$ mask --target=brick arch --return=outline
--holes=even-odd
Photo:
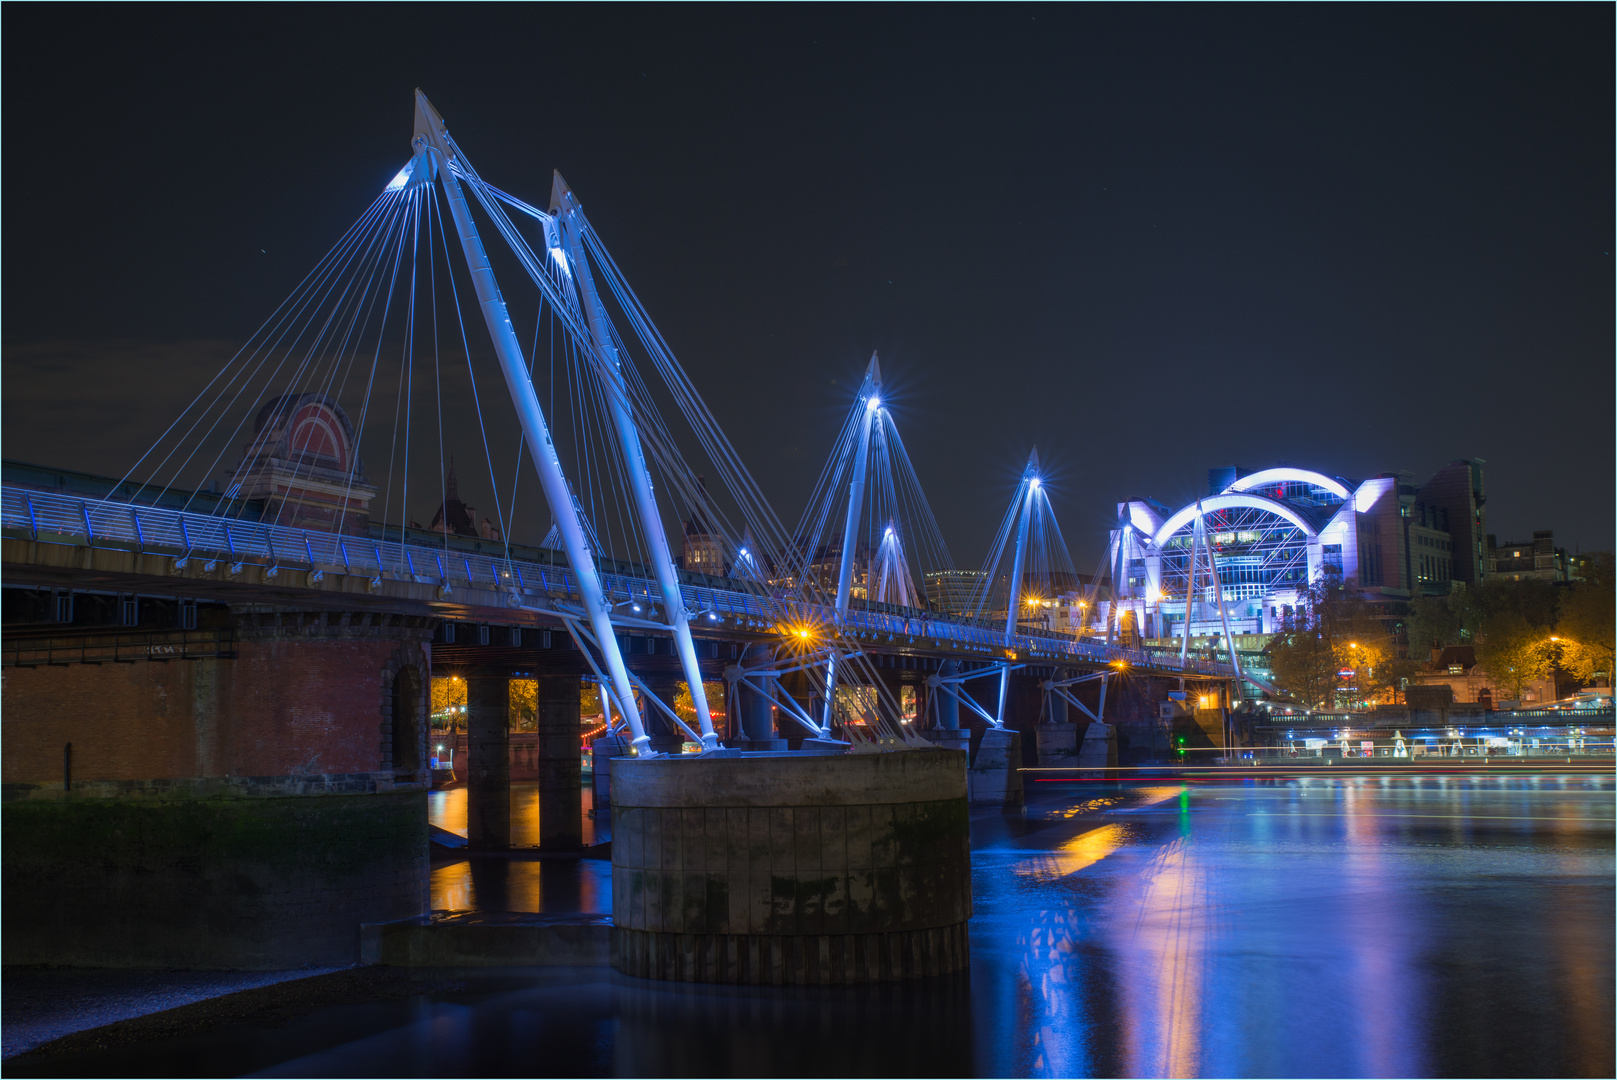
[[[381,704],[380,759],[383,771],[392,771],[396,774],[425,770],[428,714],[430,709],[430,671],[419,649],[413,650],[401,645],[390,654],[381,669],[380,690]],[[413,760],[395,761],[395,724],[400,718],[395,715],[396,687],[400,676],[415,680],[409,697],[413,705],[413,716],[404,718],[412,730],[400,734],[407,740],[405,751]]]

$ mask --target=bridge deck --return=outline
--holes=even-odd
[[[523,606],[578,603],[577,583],[567,567],[426,546],[282,527],[131,503],[79,498],[7,485],[0,492],[0,524],[6,537],[33,542],[32,558],[7,545],[8,570],[21,558],[42,569],[67,567],[43,549],[53,546],[135,555],[123,572],[140,576],[222,577],[279,594],[297,586],[279,575],[295,571],[305,588],[352,593],[356,582],[372,595],[395,583],[411,586],[400,599],[423,599],[449,616],[457,608],[498,608],[516,617]],[[1152,651],[1133,650],[1056,635],[1013,633],[920,610],[896,612],[854,608],[839,618],[830,606],[803,601],[784,593],[685,585],[681,587],[688,610],[698,614],[697,630],[774,630],[782,616],[811,625],[840,624],[844,632],[862,640],[885,641],[915,651],[978,654],[998,658],[1092,665],[1123,664],[1153,671],[1216,678],[1234,677],[1228,665]],[[660,591],[652,578],[607,573],[601,579],[611,602],[652,604]],[[626,628],[653,628],[646,619],[625,619]],[[319,587],[328,576],[348,581]],[[452,600],[460,589],[471,595]]]

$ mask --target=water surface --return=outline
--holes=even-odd
[[[1342,778],[1032,785],[1026,813],[974,819],[972,970],[952,978],[852,989],[777,989],[658,984],[601,970],[547,969],[467,973],[459,990],[315,1013],[274,1032],[215,1033],[208,1044],[136,1047],[114,1070],[139,1074],[198,1059],[220,1073],[264,1070],[265,1075],[408,1075],[1609,1076],[1613,1074],[1613,783],[1610,777]],[[470,859],[458,878],[434,873],[435,907],[610,910],[610,879],[605,864],[490,861],[487,873]]]

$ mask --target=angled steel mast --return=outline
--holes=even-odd
[[[631,413],[619,355],[585,255],[582,236],[584,219],[581,206],[558,170],[554,176],[550,210],[561,226],[575,283],[603,371],[616,381],[611,410],[638,515],[645,533],[650,556],[700,727],[704,750],[718,749],[718,737],[714,730],[677,573],[675,569],[635,421]]]
[[[1020,602],[1020,587],[1026,560],[1026,547],[1033,504],[1040,491],[1041,483],[1038,473],[1038,456],[1036,446],[1031,453],[1019,487],[1021,501],[1015,550],[1007,600],[1006,634],[1008,639],[1014,637]],[[996,725],[1003,726],[1008,697],[1010,666],[1008,660],[1002,667]]]
[[[455,155],[443,120],[424,95],[417,89],[414,146],[417,157],[412,169],[425,167],[427,178],[435,171],[443,186],[484,317],[531,455],[552,512],[590,622],[608,670],[617,702],[631,730],[636,754],[650,756],[649,741],[635,703],[632,683],[620,652],[594,558],[579,511],[561,466],[499,287],[455,172]],[[692,687],[694,699],[699,683]]]
[[[866,480],[869,447],[873,429],[882,409],[880,370],[877,352],[873,352],[858,396],[865,406],[857,439],[847,515],[844,529],[835,602],[836,617],[840,623],[848,610],[855,553],[856,537],[863,506],[863,493]],[[821,736],[829,738],[834,715],[837,655],[834,649],[827,665],[826,696],[821,727]]]

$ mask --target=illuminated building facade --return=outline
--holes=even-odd
[[[1227,616],[1231,635],[1272,635],[1312,584],[1328,579],[1354,583],[1372,600],[1405,601],[1416,595],[1446,592],[1455,581],[1477,584],[1487,566],[1481,460],[1466,460],[1446,465],[1425,486],[1415,487],[1407,474],[1386,473],[1361,482],[1285,465],[1252,472],[1236,466],[1210,470],[1209,495],[1174,511],[1148,498],[1118,503],[1118,526],[1110,536],[1117,611],[1147,639],[1181,637],[1188,617],[1191,637],[1220,634]],[[1190,590],[1193,531],[1199,515],[1204,529],[1193,594]],[[1208,564],[1209,550],[1218,575],[1215,587]]]

